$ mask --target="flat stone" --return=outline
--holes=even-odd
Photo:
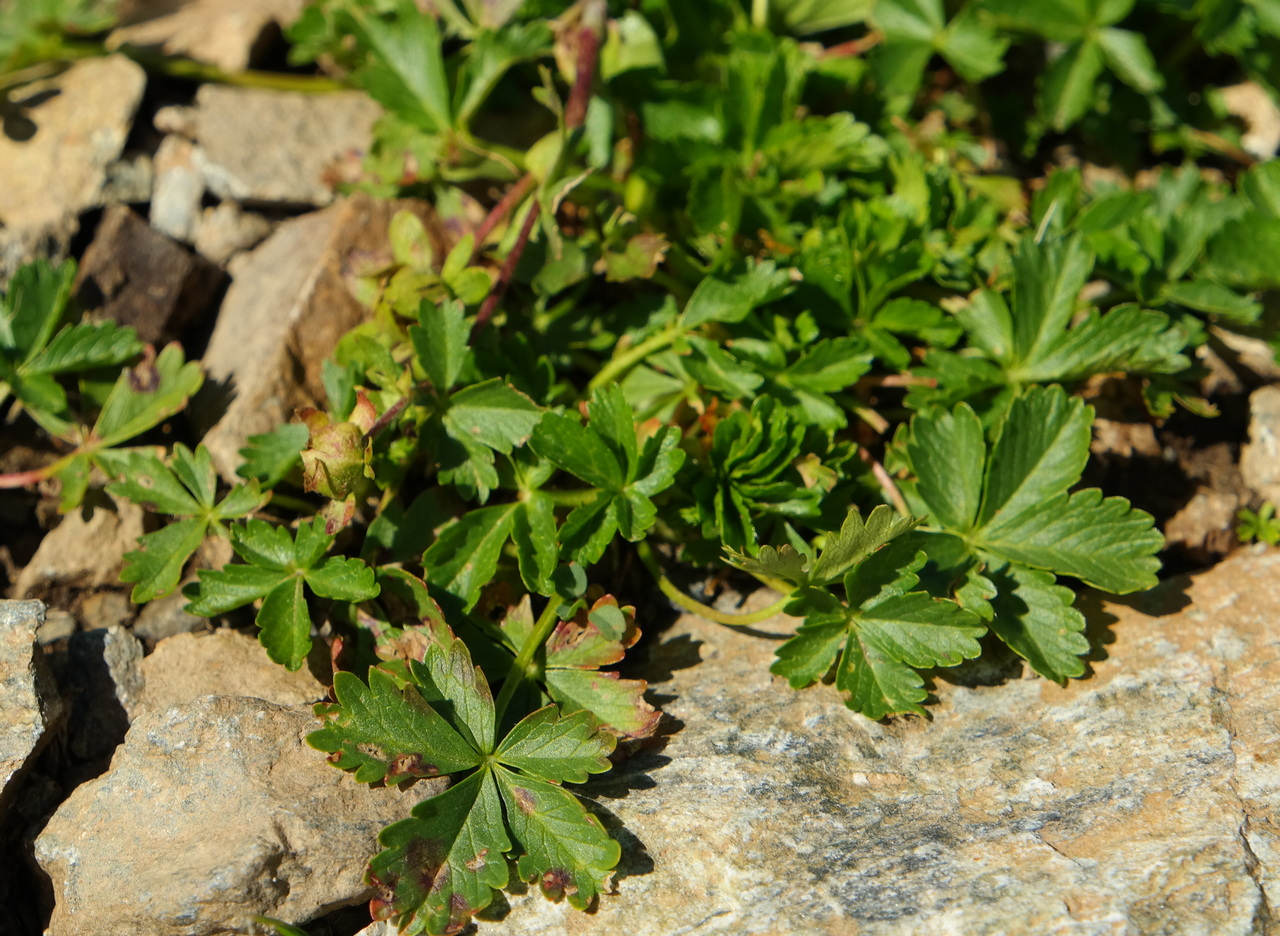
[[[1263,499],[1280,504],[1280,385],[1271,385],[1254,391],[1249,398],[1250,410],[1249,443],[1242,448],[1240,460],[1240,469],[1245,484]]]
[[[965,672],[939,671],[930,718],[872,722],[845,709],[831,686],[795,691],[766,671],[777,643],[688,616],[680,618],[654,651],[651,667],[673,672],[655,691],[675,697],[663,708],[684,724],[661,753],[643,753],[582,789],[625,847],[615,895],[604,897],[593,915],[548,902],[534,889],[488,911],[499,934],[728,934],[901,936],[905,934],[1164,933],[1245,936],[1267,932],[1280,884],[1280,640],[1280,551],[1249,550],[1192,579],[1179,579],[1127,602],[1085,599],[1096,620],[1109,621],[1091,677],[1061,686],[1036,677],[970,687],[945,680]],[[755,630],[784,635],[795,622],[776,618]]]
[[[173,636],[208,629],[209,619],[189,614],[184,610],[189,601],[182,593],[183,582],[178,589],[168,595],[144,604],[132,626],[134,635],[151,644],[155,644]]]
[[[49,82],[23,87],[19,100],[37,101],[24,112],[37,128],[33,137],[21,142],[0,134],[0,180],[22,180],[21,184],[0,184],[0,280],[8,279],[17,265],[38,252],[55,257],[64,256],[71,238],[78,230],[80,213],[103,204],[103,189],[108,180],[108,168],[120,157],[145,86],[145,73],[139,66],[121,55],[82,60]]]
[[[131,5],[125,24],[108,35],[108,47],[115,48],[125,44],[157,48],[165,54],[186,56],[230,72],[243,71],[255,61],[265,40],[270,38],[272,27],[283,28],[295,22],[307,0],[191,0],[178,4],[168,0],[139,0]]]
[[[330,765],[303,741],[320,724],[307,707],[289,708],[255,699],[207,696],[193,702],[139,714],[106,774],[76,787],[35,841],[35,858],[51,881],[56,900],[48,936],[200,936],[247,931],[255,914],[297,923],[370,897],[362,876],[381,827],[406,815],[419,800],[440,787],[421,782],[408,791],[368,788]]]
[[[353,251],[387,251],[387,227],[394,212],[408,206],[420,214],[438,242],[436,255],[443,256],[443,240],[424,203],[377,201],[361,195],[282,224],[267,240],[250,253],[237,256],[228,269],[232,277],[203,361],[208,377],[204,391],[194,399],[191,411],[205,433],[203,439],[220,474],[232,482],[241,460],[239,453],[250,435],[264,433],[292,420],[297,407],[320,405],[325,398],[320,366],[342,335],[369,315],[348,291],[344,278],[344,262]]]
[[[24,567],[13,588],[14,598],[34,597],[42,598],[118,585],[124,554],[135,549],[137,539],[145,532],[142,509],[125,499],[116,499],[105,496],[99,500],[88,500],[82,508],[67,515],[44,537],[30,562]]]
[[[63,714],[63,704],[36,638],[45,616],[45,606],[39,601],[0,601],[0,825],[13,803],[27,768],[51,736],[51,732]]]
[[[255,698],[286,706],[302,706],[326,698],[328,689],[305,668],[293,673],[271,661],[262,645],[252,637],[230,629],[225,629],[209,634],[181,634],[161,641],[140,666],[144,682],[134,710],[162,710],[179,703],[186,703],[206,695],[241,696]]]
[[[82,307],[97,319],[108,319],[134,328],[143,341],[159,345],[178,338],[186,326],[199,319],[209,307],[223,279],[223,273],[207,259],[191,253],[150,226],[125,205],[108,207],[92,242],[82,259],[73,288]]]
[[[289,92],[204,85],[196,95],[196,139],[199,144],[194,156],[209,190],[219,197],[243,203],[267,203],[322,206],[334,201],[332,187],[326,180],[331,166],[350,150],[366,150],[382,108],[361,92],[343,92],[319,95],[305,95]]]

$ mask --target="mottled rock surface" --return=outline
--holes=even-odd
[[[1240,460],[1240,470],[1246,484],[1263,498],[1280,504],[1280,384],[1260,388],[1249,395],[1250,411],[1249,443],[1243,447]]]
[[[421,203],[377,201],[359,196],[284,223],[254,251],[236,257],[229,268],[232,278],[203,362],[208,378],[204,391],[192,402],[196,419],[211,427],[203,439],[220,474],[232,481],[248,436],[267,432],[292,420],[297,407],[317,404],[325,398],[320,366],[344,333],[364,319],[368,313],[350,294],[344,280],[344,265],[351,253],[386,250],[388,224],[396,210],[413,205],[425,216]],[[435,254],[443,255],[441,241]]]
[[[335,200],[331,185],[326,180],[330,167],[350,150],[362,151],[369,146],[373,124],[381,114],[381,107],[361,92],[308,95],[277,91],[205,85],[197,93],[195,123],[197,146],[193,156],[209,190],[220,197],[242,202],[325,205]]]
[[[380,828],[403,815],[431,788],[426,783],[404,793],[364,787],[331,766],[302,739],[319,725],[308,707],[289,708],[254,699],[208,697],[137,717],[107,774],[77,787],[37,838],[34,855],[52,882],[57,901],[48,931],[51,936],[198,936],[247,931],[254,913],[300,922],[370,896],[361,876]]]
[[[43,652],[37,646],[36,637],[44,618],[44,604],[34,601],[0,601],[0,823],[14,799],[25,768],[49,737],[49,732],[61,715],[63,707],[52,677],[45,663]]]
[[[136,548],[136,540],[145,532],[142,509],[126,500],[105,498],[87,501],[82,508],[69,514],[43,538],[39,547],[16,581],[13,590],[14,597],[38,597],[46,600],[66,590],[82,590],[118,585],[124,554]]]
[[[1093,631],[1102,648],[1091,677],[1062,687],[1037,677],[971,687],[937,679],[932,718],[873,723],[844,709],[829,686],[795,693],[765,671],[777,643],[684,616],[663,638],[653,661],[674,671],[655,691],[676,697],[663,708],[685,724],[661,754],[640,754],[615,775],[585,786],[625,848],[616,893],[589,916],[531,893],[513,898],[503,924],[480,929],[498,934],[797,934],[1178,934],[1264,934],[1280,892],[1280,775],[1275,746],[1280,733],[1280,552],[1242,552],[1202,576],[1172,581],[1151,595],[1104,607],[1116,620]],[[757,630],[783,635],[789,622],[777,618]]]
[[[145,87],[145,74],[140,66],[119,55],[77,62],[63,74],[42,85],[25,86],[17,97],[32,104],[23,111],[35,128],[32,138],[18,141],[0,134],[0,180],[21,180],[21,184],[0,183],[0,281],[6,279],[20,263],[37,253],[61,256],[79,227],[78,214],[103,203],[103,187],[108,183],[108,168],[120,157]]]
[[[161,641],[140,666],[144,682],[137,699],[137,711],[144,709],[159,711],[175,704],[189,702],[205,695],[225,695],[258,698],[281,705],[304,705],[324,699],[328,689],[305,668],[293,673],[270,660],[261,644],[252,637],[227,628],[209,634],[180,634]]]

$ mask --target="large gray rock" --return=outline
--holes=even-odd
[[[480,934],[772,934],[1089,934],[1266,934],[1280,893],[1280,654],[1280,551],[1242,553],[1193,580],[1177,579],[1149,596],[1104,606],[1115,622],[1094,632],[1104,648],[1090,678],[1062,686],[1026,675],[1001,684],[965,686],[937,678],[931,718],[872,722],[845,709],[830,686],[795,692],[766,672],[776,642],[683,616],[656,649],[656,664],[675,671],[656,691],[676,697],[663,708],[685,724],[660,755],[644,754],[585,788],[625,847],[616,891],[590,916],[530,893],[512,898],[502,925],[480,924]],[[779,618],[756,629],[782,635],[792,624]]]
[[[36,601],[0,601],[0,824],[13,801],[26,768],[47,741],[63,710],[61,699],[36,640],[37,633],[44,620],[44,605]]]
[[[25,112],[36,128],[33,138],[18,141],[0,134],[0,214],[0,282],[7,278],[19,264],[37,253],[63,255],[79,226],[78,214],[101,204],[110,166],[120,157],[145,87],[145,74],[139,66],[121,55],[80,61],[45,86],[24,86],[15,97],[40,101]]]
[[[284,203],[322,206],[334,201],[333,187],[327,181],[331,166],[351,150],[364,151],[370,143],[373,125],[381,114],[381,107],[361,92],[343,92],[320,95],[306,95],[289,92],[204,85],[196,98],[194,163],[203,174],[207,188],[219,197],[243,203]]]
[[[219,472],[230,481],[242,460],[238,454],[250,435],[264,433],[292,420],[297,407],[321,404],[324,399],[321,365],[341,336],[369,314],[351,295],[344,280],[344,265],[350,253],[387,251],[387,229],[393,213],[403,207],[414,207],[425,218],[428,210],[421,203],[389,202],[357,196],[287,222],[252,252],[237,256],[229,268],[232,278],[203,361],[208,377],[204,390],[193,402],[193,414],[208,429],[203,439]],[[443,256],[444,242],[437,225],[428,220],[428,232],[435,231],[436,255]]]
[[[1240,460],[1240,469],[1245,483],[1262,498],[1280,504],[1280,384],[1274,384],[1254,391],[1249,397],[1250,409],[1249,443],[1243,447]]]
[[[255,913],[297,923],[370,897],[362,876],[381,827],[405,815],[432,786],[424,783],[407,792],[367,788],[331,766],[302,739],[319,724],[308,707],[289,708],[254,699],[207,696],[193,702],[139,715],[106,774],[79,786],[54,815],[35,843],[35,858],[50,877],[56,901],[48,936],[202,936],[247,930]]]

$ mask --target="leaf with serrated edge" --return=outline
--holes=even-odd
[[[481,770],[413,808],[411,817],[386,827],[378,837],[385,849],[370,862],[368,879],[380,889],[374,904],[377,919],[395,919],[402,931],[441,934],[461,932],[474,914],[491,903],[494,889],[508,886],[508,872],[505,854],[512,847],[503,822],[502,806],[491,771]]]
[[[445,528],[423,557],[427,580],[430,584],[455,595],[470,609],[479,598],[481,588],[492,579],[504,545],[511,534],[519,504],[513,503],[471,510],[456,522]]]
[[[289,576],[264,597],[255,620],[260,629],[259,640],[272,660],[292,671],[299,670],[312,646],[310,638],[311,621],[303,593],[303,581],[299,576]]]
[[[191,516],[201,513],[201,505],[173,472],[163,463],[154,450],[146,449],[100,452],[99,463],[114,476],[120,479],[108,485],[108,491],[156,512],[179,516]]]
[[[459,302],[449,301],[436,308],[424,299],[419,308],[420,325],[410,326],[408,332],[419,361],[437,394],[443,395],[456,383],[469,349],[470,328],[466,324],[464,306]]]
[[[238,451],[244,462],[235,472],[241,477],[257,479],[263,487],[272,487],[284,478],[300,460],[301,453],[308,443],[309,431],[304,423],[292,423],[279,426],[270,433],[248,436],[247,446]]]
[[[1055,584],[1051,573],[1006,563],[1001,569],[987,569],[982,577],[996,586],[997,594],[989,599],[993,617],[989,626],[1011,649],[1029,661],[1037,673],[1060,682],[1085,674],[1085,664],[1080,657],[1089,651],[1089,643],[1084,635],[1085,619],[1073,606],[1075,596],[1071,589]]]
[[[514,840],[523,851],[517,866],[520,877],[527,882],[536,881],[547,896],[557,900],[562,894],[575,908],[586,909],[608,885],[621,854],[619,844],[610,838],[597,818],[586,810],[577,798],[562,788],[531,777],[521,777],[498,765],[494,771],[506,810],[507,821]]]
[[[139,538],[138,542],[142,549],[125,554],[125,565],[120,574],[120,581],[136,584],[131,593],[131,602],[142,603],[153,600],[171,593],[178,585],[186,562],[204,540],[206,525],[196,518],[176,522]]]
[[[481,764],[482,757],[412,685],[401,687],[393,678],[375,667],[370,669],[368,685],[355,675],[341,671],[334,674],[334,688],[339,705],[321,708],[325,714],[325,726],[307,736],[308,745],[332,755],[329,762],[344,770],[355,770],[355,780],[366,784],[385,780],[393,784],[412,777],[428,777],[446,775]]]
[[[808,580],[810,560],[788,544],[776,549],[771,546],[760,546],[759,554],[753,558],[726,547],[724,551],[728,563],[746,572],[784,580],[793,584],[800,585]]]
[[[558,708],[551,704],[531,713],[514,726],[495,751],[495,758],[502,763],[550,782],[584,782],[589,774],[605,772],[611,768],[609,757],[616,745],[616,740],[610,735],[600,732],[594,716],[582,710],[562,717]]]
[[[133,328],[117,326],[114,322],[84,323],[64,327],[43,350],[21,368],[24,374],[58,374],[122,364],[142,351],[143,345]]]
[[[474,665],[465,643],[455,639],[447,647],[439,644],[429,645],[424,662],[411,661],[410,670],[423,695],[449,723],[481,753],[492,753],[495,741],[494,733],[495,709],[489,685],[479,668]]]
[[[545,676],[548,695],[565,711],[587,710],[610,732],[626,737],[640,738],[652,735],[661,718],[661,713],[643,699],[649,684],[643,680],[621,679],[618,673],[581,669],[565,669],[548,667]]]
[[[251,519],[242,524],[231,526],[231,539],[233,550],[249,564],[265,569],[284,571],[291,565],[294,555],[294,544],[287,529],[261,520]]]
[[[986,446],[981,421],[969,405],[961,403],[951,412],[933,411],[925,418],[916,418],[911,421],[906,439],[906,452],[918,481],[916,489],[923,508],[928,511],[927,522],[931,526],[962,532],[973,527],[981,502]]]
[[[525,444],[542,416],[542,411],[531,399],[498,379],[494,379],[458,391],[450,396],[448,408],[443,418],[444,425],[451,435],[476,441],[501,452],[509,454],[513,448]]]
[[[584,426],[575,419],[554,413],[543,414],[533,433],[529,443],[534,452],[589,484],[608,490],[618,490],[624,483],[624,468],[599,434]]]
[[[107,397],[92,433],[105,446],[116,445],[152,428],[184,407],[189,399],[203,384],[203,375],[198,362],[185,363],[181,347],[171,343],[162,350],[151,365],[142,364],[131,370],[123,371]]]
[[[188,585],[183,592],[192,600],[186,607],[187,612],[194,615],[210,617],[228,612],[263,597],[292,574],[276,569],[265,568],[253,565],[229,565],[220,570],[199,570],[199,585]]]
[[[850,510],[839,532],[829,535],[809,574],[809,580],[815,583],[829,583],[837,580],[850,568],[890,541],[911,529],[919,523],[918,519],[900,516],[888,505],[877,505],[864,522],[855,508]]]

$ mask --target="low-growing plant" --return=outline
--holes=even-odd
[[[1222,173],[1221,158],[1251,160],[1214,96],[1220,83],[1250,77],[1271,87],[1267,53],[1278,37],[1258,5],[1059,1],[1041,10],[1010,2],[730,0],[438,2],[430,13],[408,0],[318,0],[291,31],[294,57],[366,90],[386,109],[354,188],[429,197],[456,237],[441,257],[412,213],[393,218],[386,255],[353,259],[348,283],[370,318],[341,339],[323,372],[327,402],[247,444],[239,482],[221,497],[206,451],[110,448],[173,414],[200,381],[172,348],[118,378],[118,398],[85,377],[74,415],[63,375],[120,364],[141,350],[127,331],[80,324],[53,337],[71,274],[39,266],[14,278],[0,323],[0,378],[16,403],[74,451],[39,475],[62,481],[64,505],[78,502],[94,465],[113,479],[109,489],[175,521],[144,537],[125,565],[138,602],[172,592],[206,534],[226,534],[239,561],[199,573],[185,588],[190,612],[216,617],[250,607],[270,657],[296,670],[322,632],[340,669],[311,743],[363,783],[454,777],[453,784],[383,832],[370,869],[374,912],[413,933],[457,933],[515,875],[583,908],[607,890],[621,852],[570,784],[607,769],[618,740],[651,737],[661,717],[614,668],[640,637],[631,568],[644,568],[676,606],[737,627],[784,612],[800,620],[771,668],[797,688],[828,680],[854,710],[874,719],[928,712],[927,676],[1003,644],[1047,679],[1081,677],[1089,645],[1072,584],[1127,594],[1155,584],[1162,538],[1149,515],[1080,482],[1088,463],[1098,383],[1122,383],[1137,420],[1214,411],[1199,394],[1195,350],[1222,329],[1275,340],[1261,295],[1274,286],[1280,211],[1272,162]],[[697,600],[677,582],[732,573],[779,592],[763,611],[732,613]],[[1175,149],[1183,165],[1097,183],[1077,168],[1042,169],[1054,145],[1133,170]],[[1159,71],[1167,55],[1221,65],[1214,79],[1193,68]],[[1265,540],[1272,525],[1265,510],[1240,529]]]

